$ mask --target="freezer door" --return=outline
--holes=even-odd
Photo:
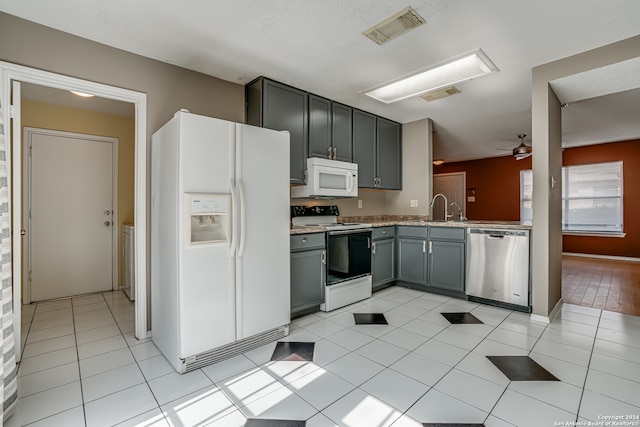
[[[239,208],[234,209],[234,218],[239,224],[236,283],[237,307],[237,338],[241,339],[290,323],[290,262],[289,209],[290,201],[289,178],[289,134],[246,125],[237,125],[236,148],[236,167]]]
[[[230,182],[233,170],[235,131],[235,123],[191,114],[184,114],[180,124],[180,171],[181,193],[179,193],[181,234],[180,243],[180,275],[178,299],[179,308],[180,358],[192,356],[235,341],[235,295],[234,286],[235,264],[231,247],[233,236],[228,218],[233,212]],[[192,222],[203,223],[203,230],[192,234]]]

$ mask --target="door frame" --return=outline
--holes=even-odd
[[[147,160],[150,150],[147,141],[147,95],[144,93],[54,73],[6,62],[0,60],[0,74],[1,80],[0,93],[4,125],[4,135],[7,142],[7,165],[11,173],[8,178],[8,186],[11,192],[9,203],[9,209],[12,214],[11,231],[12,237],[12,263],[14,310],[14,330],[17,337],[16,353],[19,360],[20,355],[21,295],[22,244],[19,235],[21,228],[21,158],[22,144],[20,132],[13,144],[8,143],[12,140],[11,124],[20,127],[20,110],[11,103],[12,82],[25,82],[67,90],[77,90],[105,98],[126,102],[133,104],[135,113],[135,167],[134,200],[135,241],[136,249],[135,257],[136,285],[135,314],[135,338],[142,339],[149,337],[148,324],[148,310],[147,271],[148,267],[147,244]]]
[[[32,127],[24,127],[22,143],[22,204],[28,208],[22,211],[22,229],[26,231],[26,238],[22,240],[22,267],[23,287],[22,300],[24,304],[31,303],[31,282],[29,276],[31,265],[30,251],[31,247],[31,225],[29,214],[31,207],[31,176],[32,170],[31,157],[29,152],[31,137],[36,134],[78,139],[88,142],[105,142],[111,144],[112,178],[112,212],[111,219],[113,227],[111,231],[112,237],[112,280],[111,286],[112,290],[117,290],[119,285],[118,280],[119,262],[118,235],[118,162],[119,142],[118,138],[47,129]]]
[[[444,173],[434,174],[433,177],[434,182],[437,177],[442,177],[455,176],[457,175],[462,177],[462,184],[461,193],[463,197],[463,206],[461,206],[466,217],[467,214],[467,209],[466,205],[467,201],[466,192],[466,171],[462,171],[460,172],[456,172]],[[433,217],[433,208],[430,212],[430,217]],[[435,182],[432,185],[433,194],[435,193],[435,189],[433,189]]]

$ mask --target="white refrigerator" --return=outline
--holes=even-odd
[[[152,340],[178,372],[186,372],[281,338],[287,334],[290,321],[289,188],[289,134],[197,115],[180,111],[152,136],[151,167],[151,316]]]

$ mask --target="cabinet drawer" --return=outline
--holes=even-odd
[[[430,227],[430,239],[457,240],[465,241],[465,228],[443,227]]]
[[[290,250],[293,251],[309,250],[314,249],[325,249],[325,233],[311,233],[309,234],[304,234],[294,235],[290,236]]]
[[[398,226],[397,232],[398,236],[401,236],[415,238],[427,238],[429,228],[425,226],[426,227],[418,226]]]
[[[372,239],[375,240],[385,238],[391,238],[395,236],[395,227],[393,226],[390,226],[386,227],[377,227],[372,229]]]

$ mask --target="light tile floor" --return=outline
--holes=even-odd
[[[370,299],[330,313],[317,313],[293,321],[287,341],[315,341],[314,362],[270,361],[275,342],[225,361],[180,376],[175,372],[150,340],[138,341],[133,336],[133,305],[122,292],[112,292],[24,306],[24,355],[18,374],[18,411],[4,424],[8,427],[27,425],[34,426],[243,426],[247,418],[307,420],[307,427],[344,426],[353,427],[420,426],[424,423],[475,423],[493,427],[512,425],[538,427],[603,422],[607,416],[628,416],[627,425],[640,426],[640,321],[638,317],[567,304],[550,324],[536,323],[525,314],[393,286],[377,293]],[[560,382],[511,382],[487,359],[485,355],[528,355],[558,378]],[[485,324],[450,325],[439,312],[462,312],[469,311]],[[384,313],[390,325],[355,325],[353,312]]]

